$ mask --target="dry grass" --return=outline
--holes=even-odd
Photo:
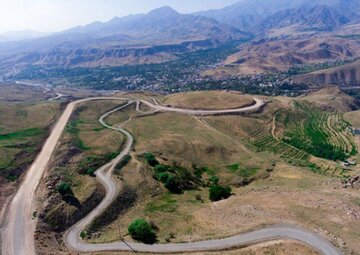
[[[240,93],[220,91],[207,91],[205,92],[192,92],[176,94],[170,95],[166,97],[162,103],[166,105],[170,105],[174,107],[179,107],[197,109],[220,109],[235,108],[251,104],[253,100],[252,96],[240,94]]]
[[[56,117],[60,110],[59,103],[53,102],[42,102],[44,103],[21,104],[0,104],[0,116],[1,120],[0,127],[0,134],[8,133],[26,129],[35,128],[42,128],[46,126]]]
[[[277,157],[264,152],[259,154],[253,151],[251,146],[244,147],[244,138],[262,125],[266,125],[277,110],[291,106],[291,99],[278,97],[274,99],[262,113],[245,116],[230,116],[208,117],[201,119],[174,113],[162,113],[152,116],[136,118],[126,124],[126,128],[135,136],[135,145],[130,164],[121,170],[117,177],[136,190],[139,198],[136,204],[114,222],[102,230],[101,235],[90,242],[105,242],[117,240],[120,232],[128,241],[127,226],[134,218],[143,217],[154,222],[159,227],[158,236],[160,242],[167,242],[173,232],[172,242],[180,242],[218,238],[237,234],[269,224],[282,222],[296,224],[318,232],[331,240],[336,244],[342,245],[342,240],[346,242],[345,252],[355,254],[360,250],[358,242],[360,235],[359,195],[357,191],[339,189],[340,180],[315,174],[304,168],[289,165]],[[208,201],[208,188],[202,188],[179,195],[169,194],[164,187],[152,178],[153,171],[136,156],[147,151],[153,152],[161,161],[170,164],[175,161],[188,168],[193,164],[210,167],[220,178],[223,183],[230,183],[235,174],[225,166],[238,162],[241,167],[260,168],[272,161],[277,161],[277,165],[270,178],[256,181],[245,187],[233,188],[235,195],[226,200],[215,203]],[[90,149],[84,155],[105,153],[117,150],[123,138],[118,133],[102,128],[97,122],[98,116],[107,110],[116,106],[121,102],[98,102],[84,105],[79,117],[82,121],[79,136]],[[251,247],[243,249],[212,254],[316,254],[307,247],[296,243],[286,241]],[[83,202],[95,188],[95,180],[91,177],[74,175],[74,193]],[[118,123],[135,114],[132,106],[122,112],[115,113],[106,120],[111,124]],[[198,107],[196,98],[200,99],[203,108],[208,97],[208,93],[201,93],[186,101],[175,99],[187,106]],[[74,168],[66,169],[72,173],[76,172],[76,164],[80,158],[74,158]],[[219,96],[217,107],[226,108],[221,102],[225,97]],[[68,143],[69,136],[65,134],[63,144]],[[203,199],[203,203],[195,198],[199,194]],[[211,127],[200,121],[205,120]],[[238,101],[234,99],[229,105]],[[144,95],[149,99],[150,95]]]
[[[17,102],[37,102],[45,100],[51,97],[49,94],[43,92],[45,91],[40,87],[28,86],[16,84],[0,84],[0,102],[12,103]]]
[[[193,163],[203,166],[210,166],[227,183],[233,175],[224,166],[237,162],[242,166],[249,166],[253,163],[257,166],[277,160],[277,166],[269,179],[255,181],[248,186],[234,189],[235,195],[226,200],[212,204],[207,198],[209,193],[206,188],[193,191],[188,191],[181,195],[168,194],[162,186],[150,179],[153,172],[136,159],[122,171],[121,178],[132,186],[137,187],[141,195],[136,205],[105,229],[99,237],[92,242],[106,242],[118,239],[119,227],[122,236],[129,240],[127,233],[127,226],[134,218],[143,217],[154,222],[159,227],[158,236],[160,242],[166,242],[173,232],[175,237],[170,240],[176,242],[210,239],[233,235],[269,224],[282,222],[296,224],[318,232],[339,245],[346,241],[345,251],[360,251],[358,241],[360,230],[358,206],[355,202],[359,197],[356,191],[336,189],[340,184],[338,179],[315,174],[307,169],[290,165],[267,153],[257,154],[245,151],[243,137],[251,133],[256,127],[267,122],[278,107],[291,107],[291,101],[284,98],[278,98],[262,113],[247,117],[233,116],[208,117],[204,119],[212,126],[208,127],[197,119],[189,116],[171,113],[164,113],[132,120],[125,127],[132,132],[136,140],[135,153],[140,154],[149,150],[169,163],[175,161],[189,167]],[[271,250],[277,254],[312,254],[310,250],[300,250],[306,247],[299,250]],[[204,204],[194,198],[198,194],[203,198]],[[261,249],[253,252],[250,247],[251,254],[263,254]],[[228,254],[242,254],[235,251]]]
[[[158,236],[160,242],[166,242],[168,237],[173,233],[172,242],[179,242],[211,239],[234,235],[269,224],[275,224],[279,222],[297,224],[313,230],[333,241],[335,244],[342,245],[342,241],[346,241],[346,251],[356,251],[360,248],[357,241],[360,236],[360,230],[358,206],[355,202],[360,196],[354,191],[347,191],[340,189],[333,189],[339,184],[336,179],[320,176],[303,169],[279,163],[270,179],[257,181],[246,187],[234,189],[235,195],[226,200],[214,203],[208,202],[206,189],[186,192],[182,195],[173,195],[165,193],[151,198],[143,199],[132,208],[124,215],[120,216],[116,222],[105,229],[101,236],[94,242],[106,242],[116,240],[120,229],[121,235],[130,240],[127,235],[127,226],[135,218],[143,217],[154,222],[159,227]],[[204,203],[199,202],[195,198],[196,193],[204,198]]]
[[[221,135],[208,128],[198,120],[190,116],[171,113],[163,113],[161,114],[135,119],[125,125],[130,130],[135,137],[136,141],[135,149],[138,153],[151,151],[166,158],[170,161],[176,161],[181,162],[185,161],[191,164],[219,166],[237,161],[246,159],[249,155],[234,142],[228,139],[225,135]]]
[[[135,110],[135,104],[133,104],[121,110],[114,113],[107,117],[106,122],[111,125],[120,124],[126,121],[131,117],[136,115],[137,114]]]
[[[351,124],[354,128],[358,128],[359,130],[360,126],[360,110],[356,111],[350,112],[348,112],[344,114],[344,117],[347,122],[351,123]]]
[[[352,108],[356,107],[355,104],[355,100],[351,96],[347,95],[343,92],[337,87],[331,87],[327,88],[321,89],[320,90],[305,96],[301,98],[301,100],[305,100],[307,101],[315,104],[326,110],[330,110],[338,112],[347,112],[351,110]]]

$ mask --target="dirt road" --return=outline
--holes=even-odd
[[[69,104],[57,122],[38,156],[28,171],[24,180],[9,207],[5,227],[2,232],[2,255],[20,254],[29,255],[35,254],[34,237],[36,222],[32,217],[36,207],[35,200],[35,193],[39,183],[59,140],[72,113],[77,104],[91,100],[126,100],[128,103],[101,116],[99,120],[105,127],[121,132],[127,137],[126,145],[119,155],[110,162],[99,169],[96,173],[97,178],[104,186],[106,190],[106,195],[103,201],[88,215],[72,227],[65,235],[66,245],[73,250],[81,252],[108,251],[129,251],[129,247],[121,242],[102,244],[90,244],[83,242],[79,236],[81,232],[95,217],[103,212],[110,205],[117,194],[118,188],[112,178],[112,172],[117,163],[130,151],[133,141],[131,134],[121,127],[113,127],[106,124],[104,120],[107,116],[130,105],[131,103],[139,101],[158,111],[169,111],[194,115],[202,115],[236,113],[255,111],[265,104],[262,100],[254,98],[255,104],[251,106],[237,109],[213,110],[193,110],[167,107],[142,100],[136,100],[124,98],[110,97],[106,98],[92,98],[80,100]],[[288,238],[304,242],[325,255],[337,255],[342,254],[332,244],[321,237],[305,230],[300,229],[293,226],[279,225],[224,239],[178,244],[145,245],[136,243],[130,244],[135,250],[145,252],[170,253],[185,251],[198,251],[219,250],[253,244],[271,240]]]

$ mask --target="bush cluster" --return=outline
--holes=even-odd
[[[154,155],[150,153],[144,153],[144,157],[148,164],[153,167],[154,173],[154,178],[159,181],[163,183],[165,187],[172,193],[178,194],[183,192],[185,190],[190,190],[196,188],[197,184],[201,183],[201,175],[193,175],[188,169],[175,165],[171,166],[160,164],[156,159]]]
[[[72,192],[71,185],[69,183],[64,182],[60,183],[57,187],[57,191],[63,196],[69,195],[73,195],[73,190]]]
[[[226,199],[231,196],[231,192],[232,192],[231,188],[228,186],[213,185],[210,187],[209,194],[209,199],[214,202],[214,201],[218,201],[224,199]]]
[[[147,244],[151,244],[155,243],[156,239],[156,234],[153,227],[144,219],[135,219],[128,227],[128,231],[131,236],[133,239]]]

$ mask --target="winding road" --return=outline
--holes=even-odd
[[[34,236],[36,220],[32,219],[33,213],[36,209],[35,192],[60,138],[71,115],[77,104],[92,100],[123,100],[127,103],[102,115],[99,120],[104,127],[123,133],[127,138],[123,149],[117,157],[96,171],[97,180],[105,187],[106,195],[102,202],[91,212],[68,230],[65,234],[65,243],[68,248],[78,252],[121,251],[132,251],[125,243],[119,242],[100,244],[93,244],[85,243],[80,237],[80,233],[99,215],[109,206],[116,197],[119,191],[112,177],[113,170],[123,157],[130,152],[133,142],[133,138],[131,134],[120,126],[114,127],[107,124],[104,120],[113,113],[136,103],[136,110],[144,115],[152,114],[156,111],[167,111],[193,115],[211,115],[248,112],[257,110],[266,104],[260,99],[254,98],[254,104],[250,106],[236,109],[214,110],[194,110],[168,107],[160,105],[155,101],[151,103],[145,100],[114,97],[97,97],[80,100],[70,103],[60,117],[43,147],[36,159],[28,170],[24,180],[13,199],[7,211],[4,227],[2,229],[2,255],[30,255],[35,254]],[[268,241],[282,239],[292,239],[305,243],[325,255],[338,255],[342,254],[335,246],[325,239],[318,235],[291,225],[275,225],[258,230],[223,239],[185,243],[148,245],[137,243],[130,243],[131,247],[137,251],[142,252],[167,253],[221,250],[245,246]],[[155,110],[148,113],[140,111],[140,102]]]

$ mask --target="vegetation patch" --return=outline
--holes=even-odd
[[[119,215],[126,212],[129,208],[133,206],[137,198],[137,195],[133,189],[127,186],[125,186],[113,203],[100,215],[91,223],[87,232],[89,234],[95,233],[104,227],[107,226],[113,222],[117,219]]]
[[[39,128],[30,128],[32,129],[28,129],[15,132],[11,133],[4,134],[0,135],[0,141],[7,140],[21,139],[30,137],[37,136],[42,134],[43,130]]]
[[[240,165],[239,163],[235,163],[226,167],[231,171],[231,172],[240,176],[244,178],[249,178],[254,176],[258,173],[259,169],[254,167],[253,168],[249,167],[240,167]]]
[[[131,161],[131,156],[129,155],[125,155],[122,159],[118,164],[116,167],[116,171],[118,172],[124,167]]]
[[[237,172],[240,168],[240,164],[236,163],[233,164],[226,167],[233,173]]]
[[[167,165],[160,164],[153,154],[149,153],[145,153],[143,156],[149,165],[153,167],[154,173],[153,177],[157,180],[163,183],[166,189],[167,189],[172,193],[179,194],[186,190],[191,190],[195,188],[202,183],[201,174],[195,175],[187,169],[183,167],[179,166],[175,164],[171,166]]]
[[[60,195],[64,196],[69,195],[73,195],[73,192],[69,183],[64,182],[60,183],[57,187],[57,191],[61,194]]]
[[[80,130],[78,126],[79,126],[79,124],[83,123],[83,121],[78,119],[74,120],[71,120],[67,126],[66,127],[66,131],[70,134],[71,134],[73,138],[72,141],[73,145],[80,149],[84,151],[92,149],[90,147],[86,146],[79,136]],[[78,111],[76,111],[75,114],[78,114]]]
[[[154,228],[144,219],[136,219],[129,225],[128,230],[129,233],[133,239],[147,244],[152,244],[156,242],[156,234]]]
[[[162,201],[158,202],[150,202],[146,205],[145,210],[146,213],[162,212],[165,213],[175,213],[178,208],[178,201],[175,199],[171,198],[171,196],[167,195],[166,195]]]
[[[332,160],[344,160],[356,151],[353,148],[352,143],[346,131],[349,126],[340,116],[325,112],[309,103],[295,102],[295,109],[292,111],[282,111],[277,117],[281,120],[285,127],[285,131],[283,139],[284,142],[315,156]]]
[[[232,192],[231,188],[228,186],[212,185],[209,190],[209,199],[214,202],[216,201],[220,201],[221,200],[226,199],[231,196],[231,192]]]
[[[99,169],[102,166],[113,159],[117,156],[117,153],[113,152],[115,153],[109,153],[102,155],[98,156],[94,155],[88,156],[85,157],[84,160],[79,163],[78,172],[78,173],[82,174],[86,174],[92,176],[94,175],[95,171]]]

